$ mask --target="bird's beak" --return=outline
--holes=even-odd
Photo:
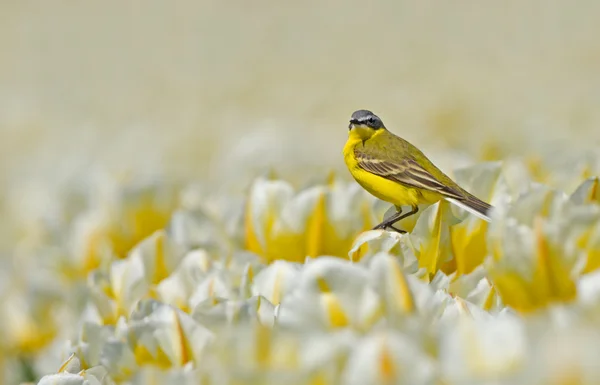
[[[349,127],[348,127],[350,131],[355,125],[359,124],[358,120],[354,119],[351,119],[350,122]]]

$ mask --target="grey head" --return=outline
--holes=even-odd
[[[350,120],[349,130],[355,125],[361,125],[369,127],[377,130],[382,128],[385,129],[385,127],[381,119],[376,115],[372,112],[368,110],[358,110],[353,113]]]

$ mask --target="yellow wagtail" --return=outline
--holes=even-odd
[[[417,148],[405,140],[388,131],[379,117],[367,110],[358,110],[352,114],[349,127],[349,135],[343,151],[345,162],[354,179],[371,194],[380,199],[395,205],[397,212],[373,229],[385,229],[389,227],[400,232],[405,232],[394,227],[393,224],[402,219],[417,213],[419,204],[431,204],[444,199],[470,212],[487,221],[491,220],[488,215],[492,206],[480,200],[463,189],[441,171]],[[411,205],[412,211],[402,215],[402,205]]]

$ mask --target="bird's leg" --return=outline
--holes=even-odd
[[[418,206],[414,205],[416,206],[413,206],[411,211],[401,216],[395,220],[392,224],[417,213],[419,210]]]
[[[406,234],[407,232],[407,231],[400,229],[397,228],[392,225],[390,225],[389,224],[388,229],[391,229],[401,234]]]
[[[402,209],[401,207],[397,207],[397,211],[387,219],[382,222],[373,228],[373,230],[384,229],[390,225],[396,222],[398,217],[399,218],[402,214]]]
[[[386,220],[385,220],[378,225],[374,227],[374,230],[379,229],[385,229],[389,227],[398,232],[402,233],[406,233],[406,231],[395,228],[393,224],[401,220],[417,213],[418,211],[418,206],[413,206],[411,211],[405,214],[402,214],[402,209],[398,206],[398,211]]]
[[[407,232],[407,231],[400,229],[397,228],[391,225],[390,225],[385,229],[390,229],[397,232],[401,234],[406,234]]]

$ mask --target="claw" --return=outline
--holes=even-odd
[[[391,225],[386,226],[385,223],[380,223],[380,224],[376,226],[371,230],[380,230],[382,229],[388,231],[394,231],[403,234],[407,233],[405,230],[399,229]]]
[[[406,234],[407,232],[407,231],[400,229],[397,228],[393,226],[389,226],[388,228],[401,234]]]

